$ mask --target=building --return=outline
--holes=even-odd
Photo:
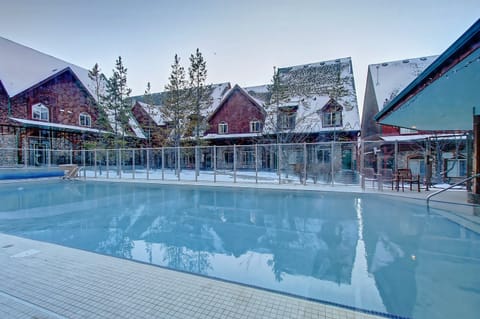
[[[463,132],[467,133],[473,131],[473,156],[469,155],[467,150],[467,175],[480,173],[479,137],[480,133],[480,111],[478,106],[480,101],[480,92],[477,87],[480,80],[480,20],[478,20],[463,34],[427,68],[393,99],[374,117],[381,124],[432,132],[441,131],[448,131],[454,133]],[[480,194],[480,181],[478,177],[473,184],[471,197],[473,201],[479,202]],[[469,160],[473,158],[473,163]]]
[[[103,110],[110,119],[110,124],[100,125],[97,121],[102,111],[98,108],[96,103],[93,84],[88,75],[88,70],[0,37],[0,147],[5,148],[30,150],[26,152],[12,151],[1,159],[2,163],[14,165],[21,163],[33,165],[46,165],[53,162],[59,164],[68,160],[65,154],[51,153],[51,149],[74,150],[84,148],[86,144],[96,139],[101,134],[113,134],[112,124],[115,120],[109,110]],[[134,138],[142,138],[143,134],[138,130],[135,119],[129,118],[128,135]]]

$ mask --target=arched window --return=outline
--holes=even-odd
[[[91,116],[87,113],[80,113],[79,118],[79,122],[80,126],[86,126],[90,127],[91,125]]]
[[[220,122],[218,125],[218,133],[221,134],[227,134],[228,132],[228,123],[224,122]]]
[[[45,105],[41,103],[37,103],[37,104],[32,105],[32,119],[40,120],[45,121],[49,121],[49,109]]]

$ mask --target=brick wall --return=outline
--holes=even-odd
[[[38,103],[42,103],[49,108],[49,122],[70,125],[79,126],[79,115],[83,112],[88,113],[92,119],[92,128],[96,128],[97,112],[85,89],[82,86],[75,78],[69,70],[52,79],[11,99],[12,115],[15,117],[25,119],[32,119],[32,105]]]

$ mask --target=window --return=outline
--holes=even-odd
[[[262,131],[261,130],[261,122],[257,120],[255,120],[250,122],[250,132],[254,133]]]
[[[342,126],[342,114],[341,110],[334,110],[330,111],[325,111],[323,114],[323,127],[337,127]]]
[[[252,151],[244,151],[241,153],[242,163],[245,165],[251,165],[255,163],[254,161],[255,159],[254,152]]]
[[[343,110],[342,106],[335,101],[336,100],[331,99],[321,111],[322,113],[322,126],[325,127],[343,127],[342,110]]]
[[[91,116],[89,114],[85,113],[80,113],[79,118],[80,127],[81,126],[86,126],[90,127],[91,125]]]
[[[218,124],[218,133],[221,134],[227,134],[228,132],[228,123],[224,122],[222,122]]]
[[[41,103],[37,103],[32,106],[32,118],[35,119],[43,121],[49,121],[49,111],[48,107],[47,107]]]
[[[234,160],[234,155],[233,151],[226,151],[222,154],[224,155],[224,160],[225,164],[233,164]]]
[[[281,112],[279,115],[278,122],[279,120],[279,129],[294,129],[295,127],[296,113],[294,112]]]

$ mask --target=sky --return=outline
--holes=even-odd
[[[179,55],[184,68],[188,68],[188,58],[198,47],[207,61],[208,83],[228,82],[245,87],[271,83],[274,67],[284,67],[348,57],[352,58],[359,109],[362,109],[368,64],[441,54],[480,17],[480,3],[476,0],[329,0],[244,0],[240,1],[230,0],[83,0],[0,0],[0,36],[88,69],[97,63],[107,76],[111,75],[116,59],[121,55],[128,72],[128,85],[132,90],[132,95],[142,95],[149,81],[153,92],[163,91],[168,79],[175,53]]]

